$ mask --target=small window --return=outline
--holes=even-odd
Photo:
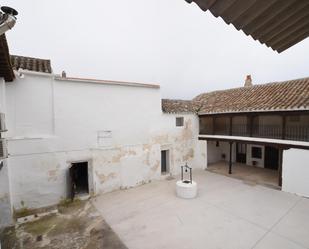
[[[176,126],[179,127],[183,127],[184,125],[184,118],[182,117],[176,117]]]
[[[252,147],[252,158],[261,159],[262,157],[262,148],[258,147]]]

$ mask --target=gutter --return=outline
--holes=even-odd
[[[201,116],[213,115],[226,114],[238,114],[253,113],[257,113],[278,112],[282,112],[303,111],[309,111],[309,108],[305,107],[300,107],[302,108],[294,108],[282,109],[278,109],[272,108],[274,109],[260,110],[256,109],[256,110],[236,111],[235,111],[227,112],[229,111],[223,112],[199,112],[198,115]]]
[[[90,83],[95,84],[110,85],[136,87],[147,88],[160,89],[160,85],[153,84],[149,84],[130,82],[115,81],[109,80],[101,80],[82,78],[64,77],[59,76],[61,75],[55,75],[55,80],[62,81],[72,82],[83,83]]]
[[[38,76],[49,77],[54,77],[54,74],[52,73],[39,72],[33,71],[22,69],[21,68],[17,70],[14,70],[16,76],[20,78],[22,78],[23,74],[28,75]]]

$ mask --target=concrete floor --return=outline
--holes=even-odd
[[[92,201],[112,228],[129,249],[206,249],[243,249],[253,248],[258,249],[294,249],[309,248],[309,200],[301,197],[259,185],[249,185],[240,180],[201,170],[194,172],[193,176],[199,187],[199,194],[197,198],[192,200],[185,200],[175,197],[175,180],[167,181],[158,181],[132,189],[123,191],[118,191],[101,196]]]
[[[243,164],[237,163],[233,163],[232,168],[232,175],[228,174],[228,172],[229,166],[227,162],[222,161],[214,164],[209,165],[207,170],[211,171],[211,172],[220,174],[239,179],[245,181],[249,184],[258,184],[279,189],[281,188],[278,186],[279,182],[279,175],[278,171],[269,169],[250,166]]]

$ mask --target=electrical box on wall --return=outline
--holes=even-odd
[[[97,143],[99,147],[107,147],[112,146],[112,131],[108,130],[101,130],[103,131],[98,131],[97,134]]]

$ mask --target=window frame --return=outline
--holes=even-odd
[[[263,154],[262,149],[261,147],[253,146],[252,145],[251,152],[251,157],[254,159],[262,159]]]
[[[178,116],[180,117],[176,117],[175,119],[176,127],[184,127],[184,117]]]

